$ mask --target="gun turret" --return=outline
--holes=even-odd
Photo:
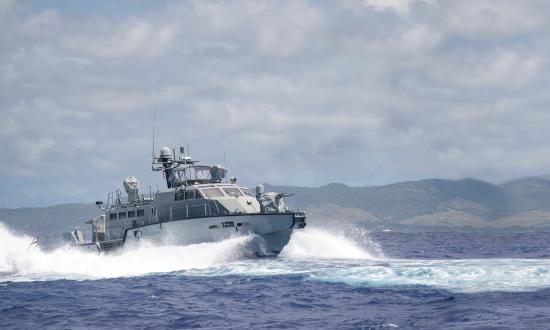
[[[260,185],[262,189],[256,189],[257,195],[257,199],[260,204],[262,212],[271,213],[281,212],[282,213],[289,211],[284,201],[284,197],[289,197],[295,195],[292,193],[285,193],[267,192],[263,192],[263,186]]]

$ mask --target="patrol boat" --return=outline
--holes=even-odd
[[[293,230],[304,228],[306,216],[304,212],[288,209],[284,202],[284,198],[293,195],[286,193],[264,192],[263,185],[258,185],[254,194],[247,188],[238,184],[233,176],[227,180],[227,170],[222,166],[205,166],[185,155],[182,147],[177,158],[169,147],[162,147],[158,156],[153,156],[152,170],[162,172],[168,188],[152,193],[150,186],[148,195],[140,193],[139,182],[135,177],[128,177],[122,182],[126,192],[126,198],[118,191],[109,194],[105,204],[101,201],[95,202],[104,212],[88,222],[92,228],[92,236],[90,241],[85,241],[83,231],[78,229],[63,235],[65,240],[69,240],[74,246],[97,249],[101,251],[113,251],[133,241],[146,239],[161,245],[184,245],[217,241],[240,235],[251,235],[246,245],[246,251],[258,255],[277,255],[289,241]]]

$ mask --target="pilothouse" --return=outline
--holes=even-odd
[[[288,242],[293,231],[306,227],[305,213],[297,210],[289,210],[283,199],[293,194],[286,193],[264,192],[263,185],[258,185],[254,194],[246,187],[239,185],[235,177],[227,178],[227,169],[222,165],[205,166],[185,155],[183,147],[177,157],[168,147],[162,147],[158,155],[153,156],[152,170],[161,172],[166,182],[166,189],[154,192],[149,188],[147,195],[140,192],[139,181],[133,176],[128,177],[122,182],[127,195],[125,199],[119,191],[109,194],[106,203],[96,202],[104,213],[87,222],[92,226],[92,236],[90,241],[85,241],[83,231],[77,230],[63,235],[76,246],[88,248],[94,247],[101,251],[108,251],[118,248],[131,241],[146,239],[160,244],[181,245],[218,241],[238,235],[250,235],[246,249],[256,255],[277,255]]]

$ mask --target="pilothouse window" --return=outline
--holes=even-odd
[[[109,217],[110,220],[117,220],[117,213],[111,213]]]
[[[223,197],[224,195],[222,191],[218,188],[209,188],[205,189],[201,189],[202,193],[205,197]]]
[[[143,217],[145,212],[144,211],[143,209],[139,209],[138,211],[137,209],[137,216],[139,217]]]
[[[128,211],[128,218],[134,218],[136,213],[134,212],[136,211]]]
[[[227,188],[223,188],[224,191],[227,195],[237,197],[243,196],[243,193],[237,188],[233,188],[229,187]]]
[[[126,212],[120,212],[118,213],[119,219],[126,219]]]
[[[198,190],[188,190],[184,191],[181,191],[176,193],[175,196],[175,201],[185,200],[198,199],[202,198],[202,197]]]

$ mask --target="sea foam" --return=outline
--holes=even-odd
[[[185,246],[156,246],[145,241],[112,254],[100,254],[96,252],[84,252],[65,247],[49,251],[45,251],[37,247],[29,247],[32,237],[16,234],[0,224],[0,282],[13,281],[39,281],[61,279],[79,280],[139,276],[150,274],[169,273],[184,276],[242,276],[249,277],[299,275],[306,280],[337,283],[363,287],[422,286],[442,288],[458,292],[510,291],[531,291],[550,287],[550,259],[449,259],[433,260],[393,259],[384,257],[378,247],[369,249],[369,245],[341,234],[313,228],[295,232],[287,246],[278,257],[266,258],[247,258],[242,249],[253,236],[236,237],[219,242],[197,244]]]
[[[93,251],[83,251],[68,247],[63,247],[49,251],[45,251],[35,246],[28,246],[33,239],[28,236],[15,234],[0,224],[0,281],[64,279],[85,279],[106,278],[143,275],[151,273],[162,273],[195,268],[207,268],[234,260],[240,257],[242,248],[250,238],[249,236],[236,237],[219,242],[197,244],[185,246],[157,246],[145,241],[112,254],[106,254]]]

